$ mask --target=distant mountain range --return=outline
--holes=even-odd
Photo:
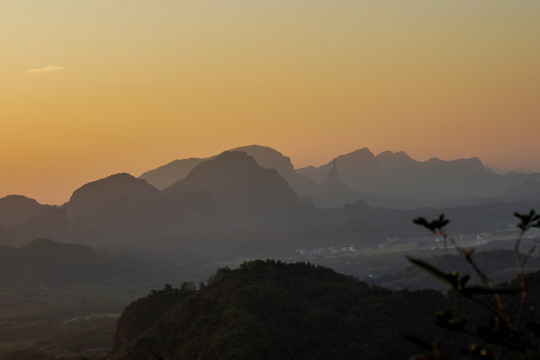
[[[316,183],[309,177],[299,174],[295,171],[290,158],[283,155],[279,152],[269,147],[253,145],[231,149],[227,152],[243,152],[254,158],[258,165],[263,168],[276,170],[280,176],[287,180],[288,184],[299,196],[313,194],[319,189]],[[179,160],[175,160],[167,164],[144,173],[140,177],[157,188],[162,190],[170,186],[179,180],[184,178],[198,165],[206,161],[213,159],[219,155],[217,155],[207,158],[194,158]]]
[[[268,147],[253,145],[228,150],[244,152],[253,157],[261,167],[275,169],[288,183],[293,190],[307,201],[312,201],[318,207],[338,207],[361,200],[375,206],[394,208],[411,208],[423,206],[439,207],[443,206],[475,204],[481,201],[486,202],[536,193],[540,193],[540,173],[524,174],[514,172],[504,175],[499,175],[486,168],[478,158],[445,161],[435,158],[422,162],[410,158],[406,153],[386,151],[376,156],[369,149],[365,148],[337,157],[328,163],[319,167],[311,166],[295,170],[289,158]],[[158,189],[163,189],[186,177],[195,166],[213,158],[177,160],[147,172],[140,176]]]
[[[453,233],[472,233],[504,228],[512,221],[512,212],[537,208],[540,200],[540,174],[519,174],[497,175],[485,169],[479,159],[447,161],[433,159],[423,162],[413,160],[404,153],[385,152],[375,156],[366,148],[338,157],[326,165],[295,170],[289,158],[270,148],[255,145],[231,150],[206,159],[178,160],[144,174],[139,178],[126,174],[118,174],[86,184],[75,191],[69,201],[61,206],[47,206],[22,196],[10,196],[0,199],[0,245],[20,245],[37,238],[49,238],[59,241],[97,246],[180,247],[184,253],[215,258],[226,256],[260,256],[292,251],[296,248],[356,244],[368,246],[375,245],[389,237],[412,237],[425,235],[424,230],[413,225],[411,221],[417,216],[434,217],[443,212],[452,219]]]
[[[185,179],[181,179],[162,191],[157,189],[142,179],[138,179],[128,174],[118,174],[86,184],[75,191],[68,202],[59,207],[45,206],[24,197],[11,197],[0,199],[0,208],[12,208],[12,214],[3,221],[0,230],[0,244],[20,244],[39,237],[56,239],[62,241],[104,246],[130,245],[153,246],[149,238],[160,244],[179,244],[179,237],[196,247],[201,244],[194,237],[205,236],[214,239],[213,232],[237,234],[238,229],[258,231],[300,231],[317,226],[321,220],[320,211],[312,205],[304,203],[288,185],[287,181],[274,170],[260,167],[254,159],[243,152],[226,152],[196,166]]]

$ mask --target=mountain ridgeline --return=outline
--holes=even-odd
[[[87,184],[76,190],[69,201],[61,206],[49,206],[21,196],[10,196],[0,200],[0,245],[21,245],[37,238],[48,238],[64,242],[99,246],[180,247],[186,253],[208,256],[271,256],[303,247],[314,248],[330,244],[372,246],[387,238],[420,236],[424,233],[410,222],[418,215],[436,216],[442,211],[455,221],[455,233],[470,233],[505,228],[511,220],[508,209],[524,211],[535,207],[540,196],[540,174],[519,174],[497,175],[484,168],[478,159],[447,161],[433,159],[423,162],[413,160],[404,153],[384,152],[375,157],[367,148],[338,157],[326,165],[295,170],[289,158],[270,148],[258,146],[249,146],[231,150],[206,159],[190,159],[176,161],[136,178],[128,174],[117,174]],[[452,203],[453,207],[416,209],[412,204],[425,204]]]
[[[426,206],[466,205],[490,202],[507,198],[517,197],[540,192],[540,174],[522,174],[514,172],[504,175],[499,175],[484,167],[478,158],[462,159],[446,161],[435,158],[422,162],[412,159],[404,151],[396,152],[387,151],[375,156],[369,149],[365,148],[337,157],[328,163],[319,167],[311,166],[295,170],[289,158],[270,148],[253,145],[229,150],[244,152],[254,158],[261,167],[276,169],[298,195],[309,197],[318,208],[339,207],[359,200],[366,201],[371,205],[393,208],[408,208]],[[163,189],[186,177],[195,166],[214,158],[177,160],[145,173],[140,177],[159,189]],[[329,177],[335,179],[328,182]]]

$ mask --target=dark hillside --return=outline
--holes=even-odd
[[[518,271],[514,256],[514,251],[501,249],[475,253],[473,258],[478,267],[488,274],[495,283],[502,283],[513,279]],[[410,290],[431,288],[443,291],[447,289],[446,285],[414,266],[410,265],[405,269],[396,273],[382,276],[377,279],[377,284],[392,289],[399,289],[406,288]],[[429,263],[448,273],[452,271],[456,271],[460,274],[471,274],[473,283],[481,284],[480,279],[475,275],[470,266],[463,258],[457,255],[452,251],[455,255],[445,255],[428,260]],[[536,257],[531,257],[527,263],[526,272],[533,272],[540,271],[540,258]]]
[[[431,337],[436,330],[433,325],[433,315],[446,300],[441,293],[433,291],[395,292],[375,287],[337,273],[330,269],[302,263],[291,264],[260,260],[242,264],[238,270],[221,269],[198,291],[184,286],[181,290],[168,287],[161,291],[155,291],[128,307],[119,320],[115,344],[111,359],[117,360],[148,359],[155,355],[168,359],[392,359],[398,354],[415,354],[418,349],[398,336],[398,330],[415,329],[416,335]]]
[[[77,244],[62,243],[47,239],[37,239],[20,248],[6,247],[0,246],[0,290],[48,289],[73,284],[78,284],[126,282],[148,270],[148,265],[140,261],[129,258],[125,259],[104,254],[96,253],[88,246]]]
[[[218,207],[216,212],[217,220],[226,227],[275,229],[312,227],[320,222],[320,213],[312,206],[304,204],[289,186],[287,182],[276,170],[263,168],[256,163],[255,159],[243,152],[225,152],[215,158],[207,161],[196,166],[186,178],[178,181],[163,191],[170,196],[176,196],[184,194],[206,192],[212,194]]]
[[[19,195],[11,195],[0,199],[0,226],[7,227],[16,226],[22,224],[46,209],[53,208],[52,206],[39,204],[36,200]]]

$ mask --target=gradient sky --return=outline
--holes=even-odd
[[[82,184],[120,171],[137,175],[178,158],[209,156],[229,148],[253,144],[268,145],[291,157],[296,167],[326,163],[334,157],[367,146],[376,154],[385,150],[404,151],[420,161],[432,157],[447,159],[478,156],[487,164],[504,169],[519,168],[540,171],[540,1],[474,0],[461,1],[273,0],[1,0],[0,7],[0,196],[22,193],[43,203],[63,203]]]

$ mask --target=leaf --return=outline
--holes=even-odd
[[[410,257],[407,257],[407,260],[411,262],[411,263],[432,276],[453,287],[457,287],[457,274],[448,274],[444,272],[436,267],[422,260]]]
[[[435,219],[431,221],[429,221],[422,217],[419,217],[413,220],[413,223],[422,226],[435,233],[440,230],[450,222],[449,220],[445,218],[444,214],[441,214],[438,219]]]
[[[520,223],[517,224],[517,227],[521,229],[524,232],[528,230],[532,227],[540,227],[540,215],[536,214],[535,210],[529,210],[531,211],[527,214],[521,214],[516,212],[515,211],[514,216],[520,219]]]

